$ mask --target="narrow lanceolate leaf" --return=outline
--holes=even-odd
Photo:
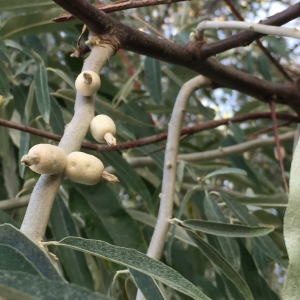
[[[41,275],[50,280],[61,281],[62,279],[59,274],[58,274],[49,257],[40,249],[38,245],[34,243],[26,236],[22,233],[16,228],[9,224],[0,225],[0,244],[4,245],[9,246],[14,249],[20,253],[35,267]],[[2,283],[1,279],[0,283]]]
[[[238,201],[226,194],[222,194],[222,198],[240,221],[246,225],[251,226],[258,226],[258,223],[255,218],[250,215],[248,209]],[[278,246],[277,246],[269,236],[263,236],[261,237],[257,237],[253,238],[256,245],[268,256],[278,263],[282,268],[286,269],[286,263],[282,260]]]
[[[7,96],[9,95],[10,87],[10,79],[9,79],[7,70],[4,64],[0,60],[0,78],[1,76],[0,85],[0,95],[8,97]]]
[[[151,196],[145,184],[133,168],[119,153],[115,152],[102,152],[101,155],[103,159],[107,164],[112,166],[116,169],[118,178],[121,184],[126,187],[133,192],[141,196],[141,200],[145,203],[150,213],[153,213],[154,209],[151,200]]]
[[[299,140],[293,157],[291,168],[289,203],[285,214],[284,223],[284,235],[289,258],[289,266],[287,272],[287,276],[284,284],[283,295],[283,300],[294,300],[299,299],[299,295],[300,279],[299,275],[300,269],[300,259],[299,261],[300,253],[300,211],[299,207],[300,199],[300,178],[299,174],[300,164],[300,145]]]
[[[115,246],[99,240],[89,240],[81,238],[68,237],[58,242],[53,242],[54,245],[67,247],[88,253],[111,261],[135,270],[150,276],[155,279],[195,299],[203,300],[207,300],[211,299],[206,296],[190,282],[179,274],[178,272],[159,261],[153,259],[133,249],[131,249]]]
[[[265,227],[251,227],[242,225],[232,224],[213,222],[201,220],[186,220],[181,223],[184,227],[210,234],[219,236],[234,237],[255,237],[265,235],[273,231],[273,228]]]
[[[56,5],[50,0],[32,0],[24,2],[16,0],[9,0],[11,1],[4,0],[0,0],[0,11],[27,11],[31,11],[37,9],[41,10],[44,9],[49,9],[49,7],[53,7]]]
[[[238,289],[244,297],[245,299],[250,300],[254,300],[251,292],[248,286],[244,280],[239,274],[228,262],[220,253],[202,239],[192,232],[186,232],[189,236],[195,243],[205,256],[233,283]]]
[[[139,289],[143,294],[146,300],[165,300],[165,299],[158,287],[155,281],[151,277],[139,272],[135,270],[130,270],[130,272],[134,280],[134,281]]]
[[[63,71],[59,69],[50,68],[46,68],[47,71],[50,71],[55,73],[56,74],[67,83],[69,84],[71,88],[75,89],[74,79],[73,81],[72,77],[71,79],[68,74],[67,74]]]
[[[44,64],[40,64],[35,74],[35,89],[37,102],[39,110],[43,118],[48,125],[50,121],[50,116],[51,106],[50,97],[49,93],[48,86],[47,76]]]
[[[214,176],[220,175],[231,174],[235,174],[247,176],[247,172],[244,170],[236,168],[224,168],[220,169],[210,173],[203,178],[207,179],[210,178]]]
[[[162,102],[162,98],[161,77],[161,70],[160,63],[158,60],[148,57],[146,57],[145,62],[145,81],[148,89],[152,98],[157,104],[161,104]]]
[[[63,11],[59,8],[53,8],[53,9],[26,15],[18,16],[9,19],[9,20],[0,30],[0,34],[3,39],[13,39],[24,36],[29,35],[33,35],[48,32],[56,32],[68,28],[72,27],[68,24],[56,23],[52,22],[52,18],[56,17]]]
[[[94,285],[92,277],[90,272],[88,268],[87,262],[83,253],[69,249],[60,247],[59,246],[58,251],[60,260],[71,282],[90,289],[94,291]],[[75,224],[69,211],[65,205],[59,194],[58,193],[54,202],[50,217],[50,220],[52,232],[55,239],[58,240],[68,236],[78,236]]]
[[[64,300],[68,299],[77,300],[113,300],[99,293],[93,292],[79,286],[72,284],[43,279],[43,278],[22,272],[8,271],[4,271],[0,270],[0,295],[5,298],[10,299],[27,300],[31,299],[42,300]]]
[[[17,228],[19,228],[19,224],[15,221],[17,220],[12,219],[12,218],[9,214],[4,211],[0,209],[0,224],[8,223],[12,225]]]
[[[38,270],[34,267],[34,265],[23,256],[21,252],[10,246],[6,245],[0,244],[0,270],[13,271],[20,271],[32,274],[33,275],[41,276],[41,275]]]
[[[239,248],[236,240],[228,237],[222,236],[217,236],[222,252],[224,256],[233,267],[237,270],[239,270],[240,266],[240,257]],[[205,196],[204,204],[205,214],[208,220],[211,221],[223,223],[227,223],[227,221],[223,213],[219,207],[216,201],[213,197],[209,196]]]
[[[244,275],[245,280],[247,283],[249,287],[252,292],[254,299],[273,300],[279,300],[279,298],[271,289],[265,280],[259,273],[251,255],[246,248],[242,242],[239,242],[241,256],[242,258],[241,263]]]
[[[100,239],[110,243],[112,238],[113,243],[119,246],[130,248],[133,248],[141,252],[147,252],[147,247],[139,227],[129,214],[125,211],[123,206],[119,203],[118,199],[106,183],[100,183],[98,190],[93,187],[75,184],[71,183],[74,191],[71,190],[69,198],[69,204],[72,210],[76,204],[76,202],[80,204],[81,209],[89,210],[84,212],[78,212],[84,219],[84,215],[88,213],[87,218],[96,218],[94,215],[95,212],[103,224],[100,225],[97,221],[97,230],[102,230],[102,237],[105,233],[106,230],[111,239],[104,239],[99,236],[95,236],[92,238]],[[86,229],[88,230],[88,225],[91,219],[86,221]],[[94,228],[93,233],[97,232]]]
[[[62,111],[60,107],[55,98],[51,96],[50,98],[51,104],[50,123],[50,125],[54,133],[59,135],[63,135],[64,131],[65,124]]]

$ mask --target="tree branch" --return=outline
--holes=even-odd
[[[166,4],[170,5],[172,3],[188,1],[191,1],[189,0],[142,0],[140,1],[123,0],[119,1],[114,1],[116,2],[106,4],[105,6],[101,5],[96,6],[97,8],[103,12],[108,13],[125,10],[129,9],[136,8],[151,6]],[[64,13],[58,17],[51,20],[58,23],[61,22],[66,22],[71,21],[76,19],[72,14],[68,14]]]
[[[210,81],[202,76],[197,76],[183,85],[176,100],[172,113],[171,119],[168,125],[168,136],[165,155],[163,175],[162,186],[162,194],[160,202],[159,214],[153,235],[148,250],[147,255],[155,259],[160,259],[169,227],[168,219],[172,218],[173,208],[173,202],[175,187],[175,182],[177,162],[177,154],[179,146],[179,139],[183,118],[188,101],[192,94],[194,92],[198,89],[209,85]]]
[[[242,31],[223,40],[218,41],[204,45],[201,49],[202,54],[204,59],[205,58],[212,56],[225,51],[231,49],[239,47],[244,47],[250,45],[254,41],[264,36],[263,34],[258,33],[247,30],[242,30]],[[281,26],[286,23],[290,21],[299,17],[300,15],[300,4],[299,2],[278,13],[268,18],[265,20],[260,22],[260,24],[270,25],[277,26]]]
[[[208,151],[200,153],[198,153],[198,157],[199,161],[209,159],[223,158],[225,153],[225,156],[239,154],[262,147],[274,145],[276,140],[272,137],[265,139],[261,138],[233,146],[227,147],[221,149]],[[13,199],[4,200],[0,201],[0,209],[5,210],[21,207],[27,205],[29,201],[30,195],[26,195],[19,198]],[[127,159],[127,161],[132,167],[137,168],[148,166],[153,166],[157,164],[149,157],[135,157]],[[295,138],[295,132],[290,132],[278,136],[280,142],[291,141]],[[183,155],[178,155],[178,160],[190,161],[194,161],[193,157],[189,158],[190,154]],[[113,167],[109,166],[104,170],[115,175],[116,171]],[[184,184],[183,187],[185,189],[189,189],[193,187],[193,184]],[[215,187],[210,190],[218,191]],[[227,191],[222,189],[222,193]],[[282,195],[286,198],[286,193]],[[238,195],[232,195],[237,197]]]
[[[272,117],[270,112],[264,112],[260,113],[252,113],[239,115],[231,118],[225,119],[208,121],[206,122],[189,127],[183,128],[181,131],[181,135],[191,135],[202,131],[211,129],[216,128],[223,125],[227,125],[231,123],[243,122],[248,120],[267,119],[271,119]],[[106,151],[112,151],[129,149],[143,146],[151,144],[162,141],[167,139],[168,132],[163,133],[138,139],[138,140],[120,143],[115,146],[101,145],[92,143],[84,142],[82,143],[81,147],[87,149],[99,152]],[[42,130],[27,126],[17,123],[2,119],[0,119],[0,126],[3,126],[26,132],[49,139],[56,141],[60,141],[62,137],[58,135]],[[300,123],[300,118],[289,114],[280,113],[276,113],[276,119],[288,120],[289,122],[293,122]]]
[[[222,147],[214,150],[210,150],[205,152],[199,152],[188,154],[179,154],[177,157],[177,161],[193,162],[197,162],[216,159],[224,158],[228,156],[233,155],[241,154],[245,152],[259,148],[268,146],[275,145],[275,137],[270,137],[268,138],[260,138],[250,141],[232,146],[222,148]],[[154,166],[157,164],[149,157],[133,157],[126,160],[132,167],[136,168],[150,166]],[[285,133],[278,136],[280,142],[291,141],[294,139],[295,131],[291,132]],[[106,171],[110,173],[115,173],[115,170],[111,167],[107,167]]]
[[[283,67],[272,55],[263,45],[259,39],[255,40],[255,41],[258,46],[265,54],[271,62],[282,74],[286,79],[292,82],[293,82],[293,79],[291,77]],[[235,8],[233,4],[229,1],[231,0],[224,0],[225,3],[229,6],[231,11],[240,21],[244,21],[243,17],[240,14]]]
[[[268,103],[272,101],[279,103],[288,105],[300,114],[300,91],[295,87],[287,86],[280,84],[274,84],[243,72],[223,65],[214,59],[209,59],[205,61],[208,57],[235,47],[248,45],[256,39],[261,37],[261,34],[245,31],[239,33],[222,41],[217,42],[204,45],[200,42],[192,42],[185,46],[179,45],[168,40],[163,40],[139,31],[121,23],[113,19],[108,15],[104,13],[91,4],[84,0],[52,0],[87,25],[91,31],[98,35],[102,35],[103,39],[111,35],[119,42],[120,48],[158,59],[173,64],[183,66],[212,79],[217,85],[236,90]],[[262,24],[279,26],[292,20],[300,15],[300,5],[295,4],[282,12],[273,16],[262,22]]]
[[[265,35],[274,35],[278,36],[289,37],[297,39],[300,39],[300,32],[295,28],[284,28],[276,26],[272,26],[268,25],[252,23],[240,21],[209,21],[205,20],[198,25],[196,29],[196,35],[200,41],[203,39],[204,31],[208,29],[233,29],[248,30],[264,34]]]
[[[55,175],[41,175],[37,183],[34,188],[21,228],[22,232],[35,242],[38,243],[43,239],[53,203],[58,190],[64,176],[63,173]],[[71,121],[66,128],[64,135],[60,141],[59,146],[67,155],[74,151],[78,151],[87,132],[91,121],[94,116],[94,96],[87,97],[83,96],[77,92],[75,106],[75,113]],[[107,62],[109,57],[113,55],[115,51],[114,46],[101,44],[100,46],[93,46],[91,53],[84,63],[82,71],[91,70],[97,73],[99,73]]]

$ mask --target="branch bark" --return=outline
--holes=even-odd
[[[114,1],[116,2],[106,4],[105,6],[101,5],[96,6],[98,9],[106,13],[110,13],[112,12],[130,9],[143,7],[159,5],[166,4],[170,5],[172,3],[187,1],[191,1],[189,0],[144,0],[136,1],[126,0],[122,0],[120,1]],[[62,14],[58,17],[51,20],[58,23],[62,22],[66,22],[71,21],[77,19],[71,14]]]
[[[181,131],[181,135],[190,135],[206,130],[212,129],[222,125],[226,125],[232,123],[241,122],[249,120],[266,119],[271,119],[271,112],[263,112],[261,113],[253,113],[238,115],[234,117],[226,119],[208,121],[206,122],[189,127],[183,128]],[[92,150],[98,152],[107,151],[111,151],[122,150],[139,147],[151,144],[162,141],[167,139],[168,132],[163,133],[138,139],[138,140],[120,143],[113,147],[106,145],[102,145],[91,143],[86,142],[82,142],[81,148]],[[0,126],[3,126],[26,132],[49,139],[56,141],[61,141],[62,136],[54,134],[53,133],[38,129],[21,124],[2,119],[0,119]],[[300,122],[300,118],[289,114],[281,113],[276,113],[276,119],[288,120],[291,124],[293,122],[298,123]]]
[[[224,158],[222,157],[237,154],[241,154],[245,152],[267,146],[275,145],[275,139],[272,137],[265,139],[261,138],[247,142],[225,148],[198,153],[198,161],[209,159]],[[19,198],[4,200],[0,201],[0,209],[5,210],[25,206],[29,203],[30,195],[26,195]],[[156,163],[149,157],[136,157],[127,159],[127,161],[132,167],[137,168],[148,166],[154,166]],[[296,132],[290,132],[278,136],[281,142],[290,141],[294,140],[294,136],[296,139],[300,137],[294,133]],[[189,154],[185,155],[178,155],[178,160],[190,161],[190,159],[194,159],[193,157],[189,158]],[[109,166],[104,170],[115,175],[116,171],[113,167]],[[189,189],[193,187],[193,184],[184,184],[183,187],[185,189]],[[210,189],[213,190],[218,191],[215,187]],[[236,193],[233,190],[232,193]],[[286,194],[283,195],[286,196]]]
[[[268,138],[260,138],[250,141],[232,146],[217,149],[204,152],[199,152],[188,154],[181,154],[177,156],[177,161],[181,160],[187,162],[199,162],[205,160],[210,160],[222,158],[232,155],[242,154],[242,153],[262,147],[270,146],[275,144],[275,137],[270,137]],[[134,157],[132,158],[128,158],[127,161],[132,167],[136,168],[148,166],[153,166],[157,164],[149,157]],[[294,131],[292,132],[285,133],[278,136],[280,142],[290,141],[294,139],[295,133]],[[110,173],[115,173],[115,170],[111,167],[107,167],[106,171]]]
[[[265,54],[271,62],[286,79],[292,82],[293,82],[293,80],[290,75],[289,75],[285,69],[272,55],[263,45],[259,39],[255,40],[255,41],[258,46]],[[244,20],[240,13],[236,10],[234,6],[231,2],[230,0],[224,0],[225,3],[229,6],[231,11],[240,21],[244,21]]]
[[[183,85],[179,93],[174,106],[171,119],[168,125],[168,136],[165,154],[162,187],[162,194],[160,202],[159,214],[153,235],[148,250],[147,255],[155,259],[160,259],[169,227],[169,224],[168,220],[172,217],[173,209],[173,201],[175,189],[175,185],[177,162],[177,156],[179,145],[179,140],[182,123],[187,103],[193,92],[194,92],[198,89],[209,85],[210,81],[202,76],[197,76]]]
[[[203,45],[201,42],[191,42],[185,46],[178,45],[168,40],[163,40],[139,31],[117,21],[101,11],[96,7],[84,0],[52,0],[84,23],[96,34],[101,36],[112,35],[120,44],[121,48],[164,61],[168,63],[179,65],[188,68],[213,80],[218,86],[233,89],[254,97],[260,100],[268,103],[272,101],[279,103],[288,105],[300,114],[300,92],[296,86],[288,86],[281,84],[274,84],[238,70],[227,66],[224,66],[213,58],[207,58],[232,48],[249,45],[256,39],[260,38],[262,34],[246,31],[241,32],[224,40]],[[282,12],[275,15],[260,23],[262,24],[280,26],[300,16],[300,4],[295,4]]]
[[[44,236],[54,199],[64,176],[63,173],[55,175],[41,175],[34,189],[20,230],[36,243],[40,243]],[[83,96],[77,92],[75,106],[75,113],[71,121],[66,128],[63,136],[59,144],[59,146],[67,155],[74,151],[78,151],[87,132],[91,121],[95,114],[94,109],[95,100],[93,96],[87,97]],[[107,62],[109,57],[113,55],[115,50],[112,46],[107,44],[108,45],[93,46],[89,57],[85,60],[82,71],[90,70],[99,73]]]
[[[300,39],[300,32],[295,28],[284,28],[280,27],[254,23],[245,22],[241,21],[203,21],[197,26],[196,31],[196,36],[201,40],[203,39],[203,35],[205,30],[210,29],[217,29],[215,30],[224,29],[231,29],[248,30],[264,34],[265,35],[271,35],[284,36],[293,38]]]

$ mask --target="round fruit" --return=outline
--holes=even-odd
[[[103,115],[98,115],[92,119],[90,126],[90,130],[92,135],[94,139],[101,143],[103,143],[107,142],[110,146],[114,146],[116,143],[114,136],[116,133],[116,127],[114,122],[109,116]]]
[[[95,94],[100,87],[101,83],[99,75],[93,71],[85,71],[81,73],[80,73],[76,79],[75,84],[76,89],[81,95],[86,96],[91,96]]]
[[[66,167],[64,171],[66,176],[71,180],[75,182],[87,185],[93,185],[98,183],[104,170],[104,166],[102,162],[96,157],[82,152],[71,152],[67,157]]]
[[[48,144],[39,144],[34,146],[29,150],[28,154],[23,156],[21,160],[21,164],[28,167],[35,172],[39,174],[45,174],[52,175],[57,174],[62,172],[65,167],[66,163],[66,155],[63,150],[62,150],[56,146]]]

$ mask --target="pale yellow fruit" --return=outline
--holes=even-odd
[[[66,167],[64,171],[66,176],[71,180],[75,182],[87,185],[93,185],[98,183],[104,170],[104,166],[102,162],[96,157],[82,152],[71,152],[67,157]]]
[[[66,155],[63,150],[62,150],[56,146],[48,144],[39,144],[34,146],[29,150],[28,154],[23,156],[21,160],[21,164],[28,167],[35,172],[39,174],[45,174],[52,175],[57,174],[62,172],[65,167],[66,163]]]
[[[286,154],[285,148],[281,147],[280,146],[280,150],[282,158],[283,160],[285,158]],[[277,150],[275,146],[274,149],[274,155],[276,159],[277,161],[278,159]]]
[[[91,96],[95,94],[100,87],[101,83],[99,75],[93,71],[85,71],[81,73],[80,73],[76,79],[75,84],[76,89],[81,95],[86,96]]]
[[[90,129],[91,133],[95,140],[101,143],[103,143],[107,142],[107,138],[105,136],[106,134],[110,134],[115,137],[116,131],[116,127],[114,122],[109,116],[105,115],[97,115],[97,116],[93,118],[90,124]]]
[[[245,159],[245,160],[250,161],[253,157],[255,153],[255,151],[247,151],[243,153],[243,155]]]

